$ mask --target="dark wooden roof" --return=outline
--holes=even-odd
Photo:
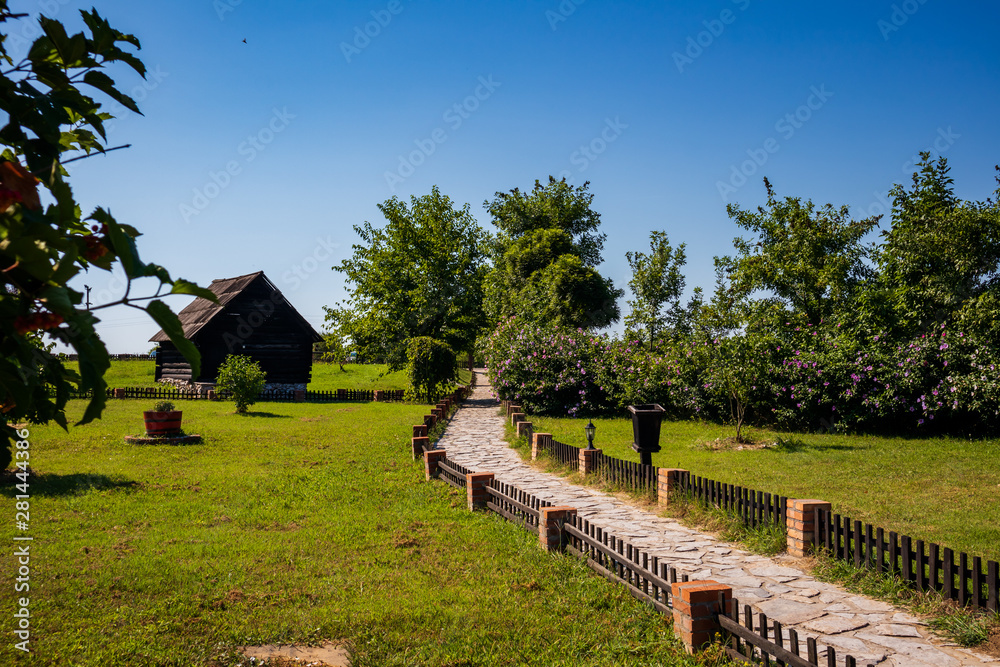
[[[314,341],[319,341],[323,338],[316,332],[306,319],[302,317],[265,275],[262,270],[254,273],[227,279],[216,279],[207,287],[218,297],[218,304],[199,297],[183,309],[178,314],[186,338],[190,340],[214,318],[225,310],[226,306],[257,280],[263,281],[270,290],[277,293],[275,300],[276,304],[283,303],[300,323],[303,331],[312,337]],[[150,338],[149,342],[169,342],[169,337],[161,330]]]

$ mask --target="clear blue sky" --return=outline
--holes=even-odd
[[[858,217],[883,211],[880,201],[895,182],[908,182],[913,157],[922,149],[948,157],[959,197],[984,200],[996,191],[993,165],[1000,161],[1000,39],[1000,4],[927,0],[807,3],[718,0],[703,2],[494,2],[173,0],[169,2],[92,0],[115,27],[140,37],[149,82],[120,71],[123,88],[134,90],[145,117],[127,113],[112,125],[111,143],[132,143],[132,148],[75,164],[72,181],[85,210],[99,204],[144,232],[139,245],[143,256],[201,284],[262,269],[317,328],[322,326],[322,307],[344,297],[343,280],[329,268],[351,253],[354,224],[384,221],[375,205],[391,196],[424,195],[435,185],[487,225],[483,202],[499,190],[530,187],[535,180],[565,174],[577,185],[589,180],[608,238],[601,270],[623,288],[630,277],[624,253],[648,248],[648,232],[660,228],[688,247],[687,286],[712,287],[712,256],[729,253],[737,229],[725,213],[726,202],[753,208],[764,201],[763,175],[780,193],[852,207]],[[156,327],[135,311],[108,309],[101,330],[112,352],[144,352]],[[46,12],[76,28],[80,2],[12,2],[13,11]],[[100,272],[86,276],[95,304],[119,296],[121,282]]]

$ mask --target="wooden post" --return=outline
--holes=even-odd
[[[724,613],[724,609],[720,608],[720,592],[724,597],[724,604],[729,604],[732,598],[732,587],[710,580],[693,581],[672,583],[673,624],[674,632],[682,642],[687,653],[692,654],[711,644],[715,637],[723,632],[718,620],[719,614]]]

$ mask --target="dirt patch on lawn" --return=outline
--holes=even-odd
[[[247,646],[240,649],[243,654],[249,658],[253,658],[271,667],[287,667],[293,665],[297,667],[350,667],[349,652],[341,645],[331,642],[326,642],[320,646],[315,647],[292,645],[275,645]]]
[[[726,438],[718,438],[713,441],[700,443],[702,448],[712,451],[730,451],[753,450],[758,450],[778,447],[778,443],[769,440],[738,442],[735,437],[730,437]]]
[[[984,653],[995,658],[1000,658],[1000,625],[992,629],[989,637],[986,642],[978,646],[974,647],[975,651]]]

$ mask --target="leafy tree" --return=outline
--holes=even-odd
[[[760,207],[755,211],[745,211],[732,204],[727,206],[728,213],[738,226],[754,234],[755,238],[735,238],[734,243],[737,253],[735,258],[724,258],[724,264],[734,291],[747,296],[763,290],[769,295],[756,299],[754,306],[780,313],[777,318],[796,313],[803,315],[813,323],[851,309],[854,299],[872,279],[873,273],[868,261],[873,253],[863,238],[879,224],[879,216],[857,221],[850,219],[848,207],[835,208],[830,204],[818,208],[810,201],[803,202],[795,197],[777,198],[769,182],[764,178],[767,195],[767,207]]]
[[[119,62],[144,77],[145,66],[128,48],[141,46],[136,38],[112,28],[95,10],[81,12],[86,31],[69,36],[61,22],[42,16],[37,19],[43,34],[33,42],[26,57],[15,63],[0,40],[0,60],[10,67],[0,73],[0,107],[6,119],[0,130],[0,263],[0,394],[0,463],[4,463],[13,431],[10,424],[20,422],[44,423],[53,420],[66,428],[65,406],[72,390],[93,391],[80,423],[87,423],[101,415],[106,399],[104,375],[110,364],[106,348],[95,331],[96,311],[121,304],[147,312],[191,363],[196,375],[201,361],[193,345],[183,337],[179,320],[158,297],[166,291],[216,299],[212,293],[185,280],[171,278],[166,268],[140,260],[135,240],[140,234],[134,227],[118,223],[107,210],[98,207],[84,219],[68,182],[67,162],[115,149],[107,147],[104,122],[112,118],[88,92],[96,91],[138,113],[135,101],[120,92],[104,68]],[[82,271],[111,271],[119,262],[128,280],[124,298],[89,310],[80,307],[83,295],[67,283]],[[70,346],[79,356],[79,373],[68,370],[51,350],[54,340]],[[160,283],[154,296],[140,297],[132,295],[132,281],[148,277]],[[11,14],[6,0],[0,0],[0,24],[28,17],[24,14]]]
[[[248,408],[256,403],[257,398],[266,386],[266,374],[260,367],[259,363],[246,355],[228,355],[219,369],[216,382],[218,390],[231,392],[236,406],[236,412],[241,414],[246,413]]]
[[[908,190],[899,184],[892,190],[893,200],[892,227],[883,233],[884,240],[877,254],[881,285],[890,295],[891,315],[888,319],[907,332],[925,331],[952,320],[963,320],[982,333],[996,337],[1000,332],[1000,205],[998,201],[973,202],[959,200],[955,195],[946,159],[942,157],[933,162],[925,151],[912,178],[912,187]]]
[[[640,336],[644,334],[651,348],[658,334],[665,330],[672,334],[684,336],[691,334],[692,321],[696,316],[702,300],[701,289],[696,287],[694,296],[685,307],[680,301],[686,282],[681,268],[686,264],[685,243],[673,249],[665,231],[653,231],[650,236],[650,254],[627,252],[626,257],[633,273],[629,286],[635,297],[635,301],[627,301],[632,311],[625,319],[626,327]]]
[[[407,342],[407,353],[409,361],[409,378],[415,393],[429,401],[435,400],[456,378],[457,365],[455,353],[447,344],[429,337],[414,337]]]
[[[454,350],[471,350],[482,325],[482,283],[485,271],[487,237],[471,215],[468,204],[456,211],[451,200],[434,187],[430,195],[411,197],[410,206],[394,197],[378,206],[388,221],[384,228],[375,228],[368,222],[354,228],[364,243],[353,245],[354,255],[333,269],[346,275],[350,297],[347,304],[325,308],[327,322],[349,337],[355,347],[365,359],[384,359],[394,371],[407,364],[406,343],[412,337],[427,336],[443,341]]]
[[[500,234],[492,242],[494,267],[487,279],[486,296],[486,312],[494,322],[513,315],[566,327],[602,328],[620,319],[617,300],[624,292],[615,288],[612,281],[601,276],[594,267],[602,262],[601,252],[606,235],[597,233],[601,216],[590,208],[593,196],[589,191],[589,182],[577,188],[550,176],[547,186],[537,181],[529,193],[516,188],[507,193],[497,192],[493,201],[484,204]]]

